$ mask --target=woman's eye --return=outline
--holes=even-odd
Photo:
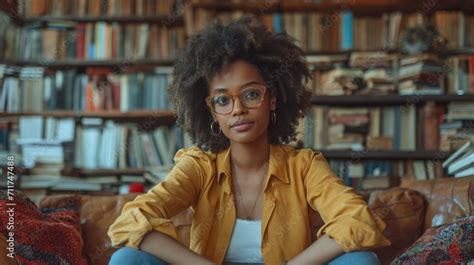
[[[230,100],[228,96],[215,96],[213,102],[217,105],[223,106],[229,104]]]
[[[250,100],[254,99],[258,99],[260,96],[260,92],[256,90],[250,90],[245,92],[244,97],[246,99],[250,99]]]

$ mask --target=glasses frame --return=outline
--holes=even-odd
[[[212,98],[217,95],[219,95],[220,94],[209,95],[205,100],[207,105],[211,110],[213,113],[221,115],[226,115],[230,113],[234,110],[235,102],[235,98],[238,97],[242,105],[243,106],[248,109],[255,109],[260,107],[265,98],[265,95],[267,91],[267,87],[265,85],[259,84],[252,84],[252,86],[256,86],[262,88],[263,92],[263,96],[261,100],[258,105],[259,106],[252,107],[248,107],[243,104],[240,98],[242,94],[242,90],[245,90],[246,87],[243,88],[240,93],[236,94],[226,93],[224,94],[230,95],[232,100],[232,107],[230,111],[226,113],[220,113],[216,112],[213,105],[212,104]]]

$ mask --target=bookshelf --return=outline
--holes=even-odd
[[[407,1],[373,1],[369,0],[353,1],[245,1],[227,2],[194,0],[189,14],[185,14],[185,25],[192,21],[188,34],[201,29],[217,16],[225,23],[247,12],[255,14],[267,27],[276,32],[285,31],[294,37],[306,53],[308,62],[314,74],[310,88],[314,91],[312,99],[313,110],[300,127],[300,146],[313,148],[322,152],[338,175],[344,178],[349,178],[348,185],[359,187],[364,178],[382,176],[414,178],[418,180],[445,177],[439,162],[448,157],[454,147],[446,144],[447,139],[452,131],[463,130],[464,135],[471,135],[472,123],[465,122],[457,128],[459,113],[463,111],[470,113],[467,106],[474,102],[474,85],[465,83],[467,76],[472,75],[472,68],[463,68],[474,54],[474,41],[472,27],[474,5],[472,1],[440,1],[431,3]],[[438,57],[442,69],[433,75],[439,90],[417,91],[401,90],[401,85],[409,85],[410,76],[398,79],[399,72],[407,71],[408,60],[416,60],[405,54],[405,49],[399,42],[408,28],[429,24],[433,23],[443,36],[450,40],[445,47],[438,46],[421,54],[420,57],[434,55]],[[362,69],[356,76],[368,81],[364,75],[372,68],[383,68],[387,73],[383,78],[390,81],[395,91],[381,92],[342,90],[332,94],[326,93],[335,91],[321,89],[324,75],[339,74],[337,78],[344,77],[344,69]],[[348,150],[348,146],[329,149],[321,138],[330,138],[330,134],[342,134],[342,126],[346,129],[366,130],[361,140],[360,151]],[[352,112],[362,112],[357,119],[365,126],[347,126],[330,120],[345,120]],[[355,62],[364,56],[370,59],[357,65]],[[460,68],[464,77],[456,77]],[[311,23],[320,23],[324,29],[319,28]],[[394,123],[394,113],[399,121]],[[413,82],[417,88],[418,81]]]
[[[395,12],[395,11],[408,13],[429,8],[430,13],[439,10],[464,10],[471,13],[474,9],[474,5],[468,1],[459,0],[438,2],[433,6],[429,6],[420,2],[415,2],[407,0],[399,1],[384,0],[380,1],[365,0],[351,1],[353,0],[333,1],[303,1],[299,0],[295,1],[288,0],[272,1],[253,1],[251,2],[241,1],[233,3],[231,2],[223,2],[208,0],[201,1],[199,0],[192,0],[193,7],[223,12],[234,11],[239,11],[255,13],[296,12],[330,12],[344,10],[350,10],[359,15],[372,15],[387,12]]]
[[[474,102],[473,88],[466,86],[460,91],[460,85],[466,77],[457,78],[457,71],[465,70],[468,77],[471,73],[466,65],[474,54],[474,27],[465,26],[465,34],[448,28],[462,20],[467,25],[474,23],[474,2],[463,0],[424,2],[381,0],[336,1],[322,0],[318,2],[281,0],[239,1],[228,2],[204,0],[192,0],[188,2],[177,0],[163,1],[165,6],[149,8],[134,6],[114,8],[102,4],[108,1],[86,0],[87,7],[70,8],[75,2],[66,2],[65,6],[47,5],[36,5],[30,10],[17,11],[18,1],[2,1],[0,8],[9,14],[13,25],[19,29],[31,27],[40,33],[50,25],[58,25],[73,35],[90,25],[88,31],[93,32],[106,25],[115,25],[117,31],[135,27],[132,39],[140,41],[139,30],[148,30],[139,55],[126,56],[124,47],[110,45],[115,53],[97,57],[97,51],[108,50],[107,45],[89,55],[85,47],[79,57],[76,47],[59,55],[38,52],[37,56],[27,57],[22,53],[15,57],[0,57],[0,64],[13,68],[13,73],[7,77],[19,77],[22,69],[35,67],[44,68],[46,74],[55,73],[70,74],[73,81],[86,78],[94,87],[99,87],[102,79],[123,87],[128,83],[121,78],[136,79],[142,76],[166,74],[173,63],[173,56],[186,37],[201,29],[217,16],[226,22],[248,12],[256,15],[273,31],[286,31],[296,39],[305,52],[314,76],[310,86],[314,93],[312,100],[313,109],[300,128],[302,134],[300,146],[309,147],[322,152],[336,172],[347,180],[347,184],[358,188],[365,177],[389,176],[414,178],[418,180],[442,177],[444,173],[438,164],[452,152],[452,147],[461,143],[443,143],[453,131],[466,129],[463,124],[456,130],[456,119],[443,123],[444,117],[456,117],[465,105]],[[426,52],[438,56],[446,71],[442,73],[443,87],[441,94],[400,94],[398,89],[404,80],[390,78],[395,90],[388,93],[361,94],[344,91],[335,95],[327,95],[319,82],[323,77],[341,69],[355,69],[353,57],[382,60],[383,67],[389,77],[396,76],[407,58],[400,44],[401,35],[410,27],[432,21],[451,39],[457,40],[444,48]],[[32,116],[55,124],[71,118],[77,127],[88,130],[98,138],[104,137],[93,130],[109,126],[112,134],[122,130],[140,143],[164,141],[174,133],[175,115],[167,106],[158,108],[143,107],[146,97],[136,102],[123,104],[110,99],[111,104],[97,104],[92,112],[79,104],[31,110],[20,107],[14,111],[0,112],[0,140],[5,127],[10,133],[7,140],[12,143],[18,135],[20,120]],[[362,151],[329,148],[324,142],[322,131],[329,131],[342,124],[330,123],[327,112],[359,111],[365,109],[359,118],[369,120],[363,124],[364,135],[357,137],[361,142]],[[162,156],[157,149],[139,150],[134,147],[138,144],[126,142],[120,141],[130,155],[119,154],[127,162],[142,153],[144,161],[133,161],[133,167],[127,163],[104,168],[71,167],[60,173],[85,179],[99,177],[140,176],[146,172],[146,163]],[[179,135],[174,147],[165,148],[171,154],[177,147],[185,145],[185,136]],[[164,39],[148,37],[154,25],[161,34],[169,36]],[[361,76],[366,74],[371,67],[362,64]],[[133,85],[127,91],[140,91],[142,87]],[[83,120],[94,121],[101,120],[99,124],[83,124]],[[68,94],[86,88],[75,86]],[[167,132],[154,132],[159,127],[166,127]],[[152,41],[159,45],[144,49]],[[87,103],[90,99],[83,96],[79,101]],[[395,116],[400,122],[386,122]],[[100,76],[100,80],[91,81],[91,76]],[[53,0],[42,0],[34,3],[49,3]],[[127,98],[133,99],[137,95],[127,94]],[[376,147],[380,141],[385,148]],[[436,139],[429,143],[423,139]],[[430,114],[430,108],[438,114]],[[152,15],[153,10],[162,10]],[[372,142],[369,149],[369,135]],[[344,131],[336,131],[344,136]],[[157,46],[168,47],[162,50]],[[64,41],[65,36],[57,38]]]
[[[135,180],[150,186],[142,179],[148,167],[167,167],[178,148],[183,147],[185,139],[181,130],[175,126],[176,118],[165,97],[167,84],[170,79],[175,54],[184,42],[184,21],[182,13],[184,2],[179,0],[149,1],[104,1],[94,0],[57,2],[50,0],[28,1],[10,0],[0,2],[0,20],[9,26],[0,29],[0,99],[0,155],[14,154],[18,160],[19,190],[24,185],[35,190],[34,181],[48,176],[52,179],[62,178],[76,188],[64,190],[64,186],[38,187],[42,194],[65,192],[86,192],[94,194],[99,191],[116,193],[124,186]],[[30,131],[35,139],[24,139]],[[23,40],[16,43],[15,37]]]

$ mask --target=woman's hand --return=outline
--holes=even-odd
[[[173,238],[165,234],[158,232],[154,231],[147,234],[143,239],[140,245],[140,250],[145,251],[160,258],[161,259],[171,264],[185,264],[208,265],[215,265],[215,262],[201,256],[184,246]]]

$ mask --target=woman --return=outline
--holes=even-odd
[[[389,241],[382,234],[385,224],[371,212],[361,197],[348,187],[334,174],[321,154],[308,149],[297,150],[286,144],[295,140],[297,122],[309,111],[311,94],[304,85],[310,76],[303,53],[286,34],[275,34],[270,32],[252,16],[245,16],[225,26],[216,22],[189,39],[186,46],[177,59],[173,82],[170,87],[171,99],[177,110],[177,121],[190,135],[196,146],[178,151],[175,157],[175,166],[164,181],[125,206],[122,213],[108,231],[114,246],[125,246],[113,254],[110,264],[228,264],[236,263],[299,264],[378,264],[376,256],[372,252],[357,251],[388,245]],[[194,210],[189,249],[176,241],[177,233],[169,218],[191,206]],[[309,215],[311,209],[319,212],[325,224],[317,233],[318,239],[312,243]]]

